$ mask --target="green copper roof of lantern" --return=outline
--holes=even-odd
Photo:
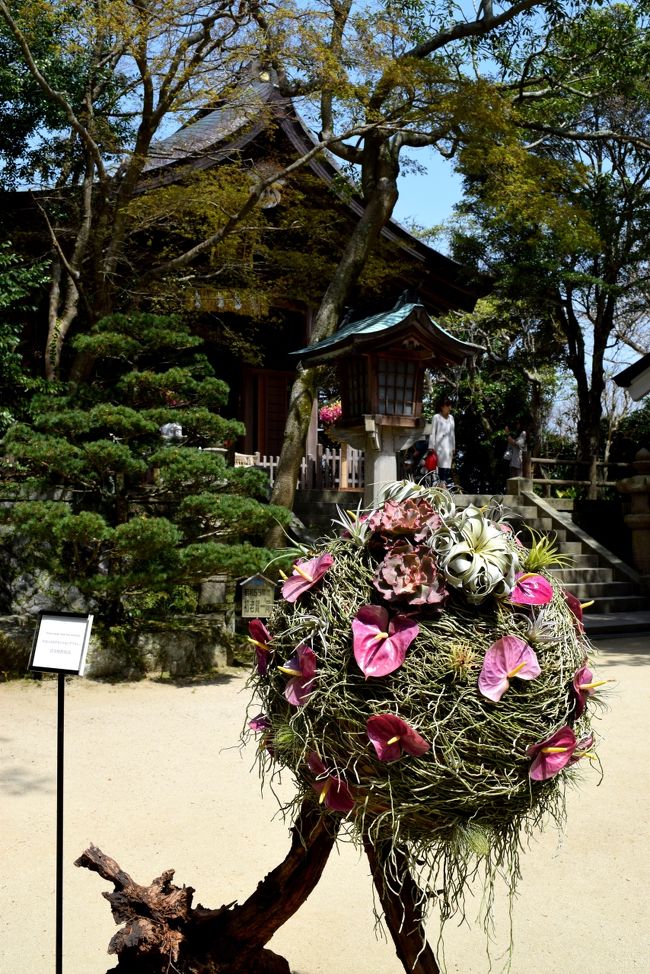
[[[366,318],[344,324],[332,335],[320,342],[290,353],[300,357],[305,364],[316,365],[335,360],[351,352],[365,352],[411,338],[419,343],[422,348],[431,352],[431,356],[442,364],[461,364],[486,350],[481,346],[462,341],[454,337],[429,316],[421,303],[401,297],[392,309]]]

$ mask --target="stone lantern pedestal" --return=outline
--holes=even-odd
[[[337,437],[354,448],[364,452],[364,507],[378,507],[382,500],[382,489],[384,485],[397,480],[397,454],[404,450],[423,437],[425,421],[421,420],[407,427],[385,422],[389,417],[365,415],[363,427],[353,426],[337,425]]]
[[[650,590],[650,451],[643,449],[637,453],[633,466],[636,472],[634,476],[619,481],[616,485],[618,491],[629,496],[631,510],[623,519],[631,532],[634,566],[641,574],[645,588]]]

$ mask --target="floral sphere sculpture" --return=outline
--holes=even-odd
[[[330,814],[345,815],[353,838],[390,850],[400,845],[425,892],[435,890],[443,919],[461,907],[465,881],[483,861],[489,887],[497,871],[516,879],[520,831],[531,832],[548,813],[561,822],[564,811],[564,784],[582,766],[597,763],[591,722],[601,681],[594,680],[580,604],[546,570],[557,556],[547,541],[524,547],[499,508],[457,510],[450,492],[406,482],[388,488],[383,506],[364,515],[341,515],[342,535],[325,542],[320,552],[297,559],[267,626],[255,619],[250,630],[258,658],[253,683],[260,713],[249,724],[259,738],[261,767],[284,766],[294,773],[300,802],[311,794]]]

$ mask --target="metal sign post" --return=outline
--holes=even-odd
[[[28,667],[30,671],[58,673],[57,712],[57,775],[56,848],[56,897],[55,974],[62,974],[63,940],[63,883],[64,737],[65,675],[83,675],[92,625],[93,616],[74,613],[59,613],[41,612]]]

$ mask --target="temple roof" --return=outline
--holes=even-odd
[[[348,354],[393,349],[401,342],[406,351],[428,352],[434,365],[462,365],[486,350],[481,346],[460,340],[449,333],[430,317],[420,301],[410,301],[402,296],[391,310],[342,325],[333,335],[315,344],[290,353],[299,357],[303,363],[311,366],[330,363]]]
[[[201,170],[213,167],[250,147],[271,124],[282,133],[297,159],[319,144],[318,139],[297,112],[291,99],[282,96],[267,72],[254,72],[251,67],[248,79],[238,91],[213,110],[204,113],[166,138],[152,145],[139,190],[143,192],[175,182],[190,170]],[[491,290],[487,282],[470,281],[468,271],[462,265],[423,243],[392,218],[381,230],[383,239],[392,243],[413,263],[421,277],[421,287],[438,300],[439,309],[473,310],[477,299]],[[307,163],[307,168],[318,177],[334,192],[353,219],[357,220],[364,212],[364,204],[330,152],[324,149]]]

